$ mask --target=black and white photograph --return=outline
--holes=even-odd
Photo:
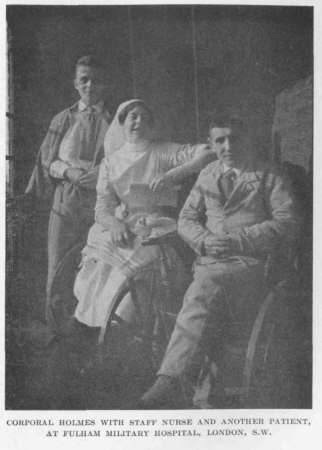
[[[5,412],[56,411],[133,411],[185,411],[185,418],[201,410],[239,413],[284,410],[284,417],[296,417],[286,411],[296,410],[303,419],[313,406],[312,272],[313,248],[313,111],[314,78],[313,5],[189,4],[26,4],[6,4],[6,108],[5,369]]]

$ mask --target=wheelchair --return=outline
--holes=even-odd
[[[221,374],[225,395],[227,400],[223,408],[311,408],[311,356],[312,352],[311,335],[311,271],[307,268],[312,255],[303,256],[300,244],[294,253],[290,255],[286,265],[284,255],[280,252],[269,255],[266,267],[266,288],[260,294],[259,308],[254,322],[246,323],[244,335],[223,342],[221,362]],[[179,308],[171,309],[160,301],[157,305],[153,319],[148,327],[144,320],[134,280],[129,280],[115,299],[106,316],[104,325],[100,330],[93,358],[86,368],[97,365],[103,367],[106,349],[116,330],[126,336],[129,353],[138,352],[146,362],[153,377],[159,366],[174,326]],[[81,253],[84,243],[79,243],[67,253],[57,268],[51,289],[51,298],[60,297],[60,320],[65,323],[72,315],[76,306],[76,300],[73,295],[73,283],[79,266]],[[143,245],[159,245],[162,252],[163,244],[176,242],[177,236],[172,235],[152,240],[146,239]],[[125,320],[120,311],[125,302],[131,302],[135,315],[134,322]],[[211,355],[208,359],[208,376],[212,368]],[[311,253],[306,241],[306,253]]]

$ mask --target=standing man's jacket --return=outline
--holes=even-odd
[[[36,164],[30,179],[26,190],[26,194],[31,194],[40,199],[51,201],[56,186],[59,181],[52,177],[49,172],[50,165],[57,158],[61,141],[73,122],[78,111],[78,102],[71,107],[57,114],[53,119],[50,125],[37,157]],[[104,138],[110,122],[110,115],[104,104],[103,114],[106,125],[101,127],[101,131],[97,139],[92,165],[92,168],[100,163],[104,155],[104,151],[103,146]]]

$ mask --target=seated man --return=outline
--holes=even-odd
[[[142,399],[142,407],[148,409],[173,407],[178,406],[179,398],[185,393],[185,402],[192,399],[192,387],[200,370],[209,342],[209,332],[211,328],[211,344],[212,350],[217,346],[224,329],[223,324],[226,320],[257,315],[259,297],[250,294],[260,293],[264,280],[265,264],[268,253],[281,244],[292,243],[297,235],[299,224],[289,182],[279,171],[268,163],[256,159],[249,132],[243,122],[227,114],[214,118],[210,126],[210,145],[218,157],[218,161],[211,163],[202,171],[181,212],[178,226],[179,234],[193,248],[197,255],[194,265],[194,279],[187,292],[166,352],[155,383]]]

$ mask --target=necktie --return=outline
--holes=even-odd
[[[234,188],[236,178],[236,174],[233,169],[231,169],[222,175],[221,180],[221,185],[222,191],[226,200],[229,198]]]
[[[81,144],[82,148],[81,149],[79,158],[83,160],[87,160],[91,161],[93,159],[96,137],[96,115],[94,107],[88,107],[82,111],[81,115],[82,125],[82,133]]]

